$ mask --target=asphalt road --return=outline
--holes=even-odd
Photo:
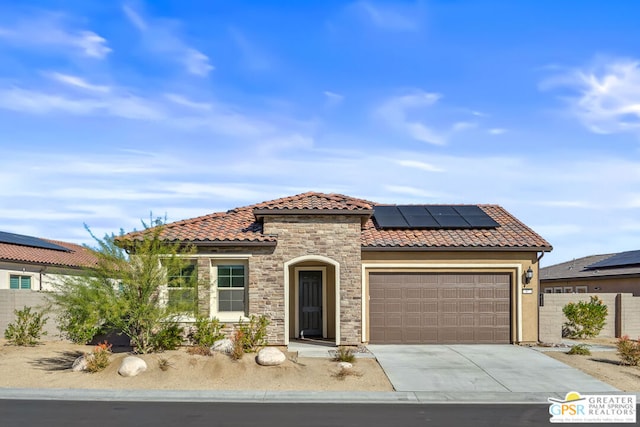
[[[549,426],[548,405],[496,404],[475,405],[471,404],[315,404],[293,402],[289,404],[277,403],[219,403],[74,401],[0,400],[0,426],[5,427],[45,426],[50,427],[96,427],[109,426],[164,427],[219,426],[240,427],[249,426],[272,427],[310,427],[321,426],[342,427],[355,426],[378,427],[448,426],[470,427],[491,426]]]

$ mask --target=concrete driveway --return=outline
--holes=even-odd
[[[368,345],[369,349],[375,356],[390,380],[396,391],[429,392],[437,392],[540,393],[559,393],[563,396],[567,391],[577,391],[581,393],[598,392],[614,392],[619,390],[576,369],[568,366],[533,349],[514,345]]]

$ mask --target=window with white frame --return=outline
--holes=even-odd
[[[10,275],[10,289],[31,289],[31,276],[21,275]]]
[[[554,293],[563,293],[563,288],[561,287],[554,287]]]
[[[586,286],[576,286],[575,289],[576,289],[576,293],[587,293],[588,289],[588,287]]]
[[[180,262],[175,265],[171,265],[167,266],[167,287],[168,295],[167,302],[168,306],[182,312],[195,312],[197,305],[197,266],[195,260],[187,260],[189,261]]]
[[[564,293],[573,293],[573,287],[564,287]]]
[[[544,293],[554,293],[554,289],[550,287],[548,287],[544,289]]]
[[[226,263],[217,265],[217,284],[218,312],[245,312],[245,297],[246,269],[244,264]]]

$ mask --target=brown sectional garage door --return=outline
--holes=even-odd
[[[400,344],[441,343],[510,343],[510,274],[504,274],[394,273],[373,273],[369,274],[370,343]]]

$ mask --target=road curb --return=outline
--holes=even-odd
[[[454,392],[319,392],[267,391],[229,391],[195,390],[107,390],[85,389],[38,389],[0,388],[0,400],[46,400],[144,402],[205,402],[286,403],[295,402],[299,403],[374,404],[457,404],[548,404],[548,398],[564,399],[566,392],[534,393],[492,392],[488,393],[470,392],[466,393]],[[621,392],[608,394],[630,394]],[[580,392],[584,394],[592,394],[586,391]]]

